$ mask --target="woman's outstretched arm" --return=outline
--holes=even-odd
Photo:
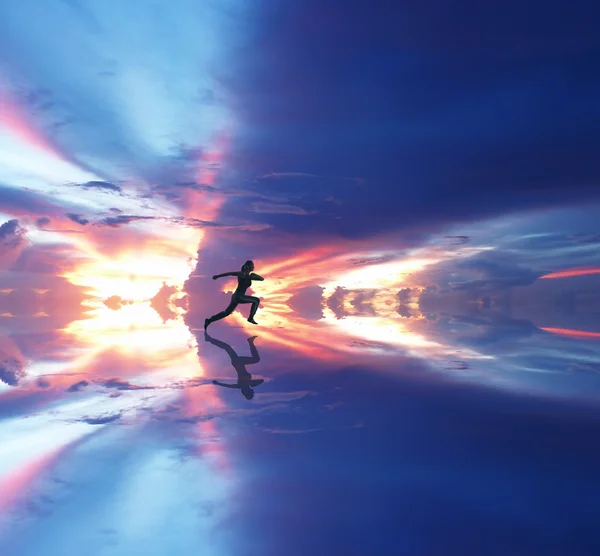
[[[229,388],[240,388],[240,387],[239,383],[233,384],[228,384],[213,380],[213,384],[224,387]]]
[[[227,273],[226,273],[215,275],[212,277],[214,281],[215,280],[218,278],[220,278],[230,276],[234,276],[239,277],[243,273],[239,272],[229,272]]]
[[[264,278],[257,274],[253,273],[250,274],[250,279],[253,280],[260,281],[264,281]]]

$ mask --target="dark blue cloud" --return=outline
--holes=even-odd
[[[91,181],[79,185],[85,189],[99,189],[108,191],[121,192],[121,187],[112,183],[108,182],[98,181]]]
[[[43,229],[48,226],[51,222],[51,218],[44,216],[36,219],[36,226],[41,229]]]
[[[66,391],[69,392],[78,392],[89,385],[89,382],[85,380],[82,380],[75,383],[68,387]]]
[[[14,357],[6,356],[0,360],[0,381],[11,386],[17,386],[19,382],[25,375],[25,370],[23,364],[23,362]]]
[[[21,188],[0,184],[0,208],[2,211],[16,214],[41,215],[58,215],[63,213],[64,208],[51,203],[43,196],[34,192]]]
[[[127,381],[122,380],[118,378],[112,378],[107,380],[100,383],[103,386],[110,389],[115,389],[123,391],[127,390],[132,390],[153,389],[150,387],[146,387],[132,384]]]
[[[20,246],[23,242],[23,237],[25,233],[24,229],[19,224],[19,222],[16,218],[0,224],[0,257],[6,253],[11,251]]]
[[[120,420],[121,416],[122,415],[119,413],[109,415],[97,417],[87,417],[80,420],[80,422],[86,423],[92,425],[101,425],[108,424]]]
[[[82,215],[74,213],[66,213],[65,216],[67,216],[72,221],[84,226],[88,224],[89,220],[82,216]]]
[[[496,291],[506,288],[516,286],[526,286],[531,284],[538,278],[540,274],[535,272],[530,269],[519,266],[506,257],[501,258],[490,255],[483,255],[485,256],[466,260],[466,261],[456,264],[455,269],[466,274],[474,274],[478,277],[474,279],[463,281],[454,281],[450,283],[450,288],[456,290],[485,291],[493,290]]]
[[[260,180],[261,191],[304,197],[291,203],[310,212],[330,194],[343,203],[300,220],[272,214],[267,221],[280,229],[303,231],[314,229],[351,236],[362,236],[386,229],[416,226],[439,227],[445,223],[511,210],[542,206],[598,196],[600,172],[596,154],[600,147],[600,112],[596,100],[600,92],[600,78],[594,70],[600,59],[600,43],[591,21],[598,17],[598,7],[589,2],[571,2],[564,10],[537,0],[526,11],[514,0],[493,6],[469,1],[452,10],[442,1],[386,4],[380,8],[365,0],[322,2],[311,0],[264,4],[256,39],[248,44],[247,55],[223,78],[244,131],[234,142],[228,162],[240,178],[252,181],[259,175],[289,175],[289,180]],[[244,207],[231,203],[231,214],[242,214]],[[363,179],[358,183],[339,181],[346,176]]]
[[[153,220],[156,218],[151,216],[147,216],[127,215],[120,214],[118,215],[104,218],[99,221],[96,225],[102,225],[110,227],[115,228],[125,225],[135,221],[146,220]]]

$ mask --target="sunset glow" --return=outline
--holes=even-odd
[[[589,339],[600,339],[600,333],[596,332],[591,332],[579,330],[564,329],[558,328],[541,328],[545,331],[554,334],[572,337],[576,338]]]
[[[541,279],[564,278],[589,275],[600,274],[600,268],[581,268],[577,269],[571,269],[552,273],[544,275],[540,277]]]
[[[104,258],[82,266],[72,273],[68,273],[64,275],[73,284],[88,288],[91,294],[100,298],[107,298],[113,295],[117,295],[127,300],[142,301],[150,299],[160,288],[162,283],[166,282],[180,287],[190,274],[190,262],[184,258],[161,255],[146,251],[124,253],[115,259]]]
[[[337,255],[337,246],[331,245],[293,256],[281,262],[268,262],[260,265],[260,272],[270,277],[263,282],[257,282],[253,290],[263,299],[257,316],[263,329],[260,337],[272,344],[299,352],[308,357],[329,360],[341,359],[351,353],[355,355],[376,353],[393,355],[402,350],[416,357],[443,360],[455,353],[456,348],[427,338],[426,328],[420,325],[425,318],[418,310],[418,296],[424,288],[416,285],[423,270],[444,260],[445,254],[437,252],[437,257],[423,258],[424,250],[417,252],[416,258],[383,263],[376,262],[357,268],[351,263],[362,258],[377,258],[368,253]],[[318,322],[304,320],[289,307],[288,301],[308,284],[320,285],[323,290],[321,305],[323,316]],[[345,289],[343,306],[348,315],[338,319],[327,305],[327,300],[338,288]],[[411,286],[412,296],[404,305],[415,313],[408,319],[398,317],[398,291],[407,286]],[[368,305],[375,314],[367,316],[351,315],[356,310],[352,303],[365,292],[369,292]],[[238,324],[251,332],[251,326],[245,322],[245,307],[241,304],[233,316]],[[473,350],[463,350],[462,358],[477,359],[482,356]],[[231,293],[233,284],[227,282],[222,288],[223,292]]]

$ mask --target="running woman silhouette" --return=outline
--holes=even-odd
[[[232,296],[231,301],[227,308],[223,311],[206,319],[204,323],[205,331],[211,323],[223,319],[232,313],[239,304],[251,303],[252,307],[247,321],[253,324],[258,324],[254,319],[260,303],[260,298],[244,294],[251,285],[252,281],[263,281],[264,278],[254,273],[254,261],[248,260],[243,265],[240,272],[230,272],[213,276],[213,280],[223,277],[232,276],[236,276],[238,280],[238,285]]]
[[[251,357],[246,357],[238,356],[231,346],[225,342],[213,338],[205,331],[205,340],[226,351],[236,372],[238,379],[236,383],[232,384],[225,383],[213,380],[213,384],[228,388],[235,388],[240,389],[243,396],[250,401],[254,396],[254,388],[264,383],[264,379],[253,379],[251,374],[246,369],[246,365],[256,364],[261,360],[257,349],[254,343],[256,336],[251,337],[247,339],[251,353]]]

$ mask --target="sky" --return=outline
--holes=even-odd
[[[0,554],[10,556],[211,554],[233,556],[296,554],[503,555],[586,556],[600,553],[596,439],[600,429],[600,78],[599,6],[590,0],[474,1],[242,0],[23,0],[0,3]],[[236,281],[211,276],[238,270],[248,258],[265,279],[251,287],[261,299],[257,326],[247,323],[247,306],[203,331],[204,319],[227,306]],[[259,383],[251,400],[212,381],[236,383],[234,365],[244,365]]]

